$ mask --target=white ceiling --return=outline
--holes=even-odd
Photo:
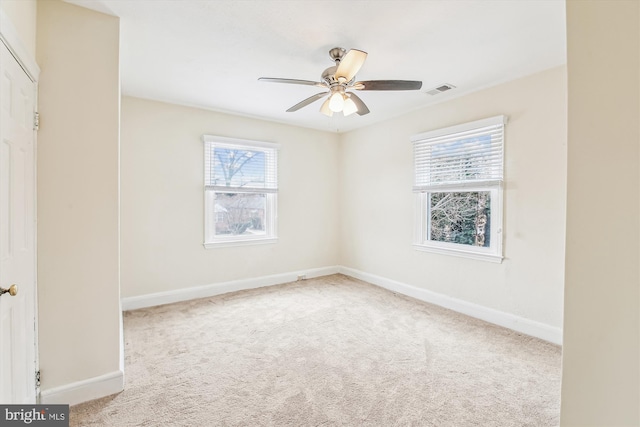
[[[421,0],[407,1],[301,0],[66,0],[71,3],[121,17],[121,77],[123,94],[254,117],[316,129],[343,132],[361,127],[472,91],[566,63],[565,0]],[[296,112],[286,114],[285,109],[322,90],[316,87],[258,82],[258,77],[277,77],[319,81],[321,72],[333,64],[327,52],[335,46],[365,50],[369,55],[356,80],[398,79],[423,81],[423,90],[388,92],[359,91],[359,95],[372,112],[367,115],[329,118],[318,112],[323,101],[318,101]],[[436,96],[428,95],[426,91],[443,83],[453,84],[457,89]]]

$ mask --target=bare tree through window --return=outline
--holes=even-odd
[[[215,196],[216,210],[221,213],[223,220],[216,223],[216,234],[230,234],[234,235],[255,234],[265,234],[264,225],[266,204],[264,194],[233,192],[228,193],[217,191]],[[216,148],[212,151],[215,157],[214,168],[214,177],[215,183],[224,183],[225,187],[241,188],[265,182],[264,165],[265,156],[263,152],[244,149]]]
[[[431,240],[483,247],[490,247],[490,192],[439,192],[430,194],[429,200],[430,206],[430,234]]]
[[[275,238],[275,228],[274,223],[277,187],[277,145],[273,144],[229,139],[220,137],[223,141],[219,142],[212,138],[205,147],[205,170],[206,204],[209,214],[214,220],[207,219],[205,226],[206,239],[210,242],[221,241],[254,240],[261,238]]]

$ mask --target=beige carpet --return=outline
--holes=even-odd
[[[341,275],[316,279],[125,313],[126,388],[120,394],[79,405],[71,408],[71,426],[478,426],[554,426],[559,424],[560,371],[561,353],[560,347],[417,301]]]

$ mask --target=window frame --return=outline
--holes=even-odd
[[[487,180],[466,181],[462,180],[443,184],[436,183],[414,187],[415,201],[414,240],[413,246],[415,250],[462,257],[492,262],[501,263],[503,258],[503,225],[504,191],[503,177],[504,171],[504,138],[507,116],[503,115],[430,131],[415,135],[411,138],[414,148],[414,175],[417,183],[418,169],[415,160],[417,144],[427,145],[430,139],[454,136],[459,133],[477,130],[490,126],[501,125],[501,146],[502,158],[500,159],[501,171],[499,178]],[[490,224],[490,247],[484,247],[431,240],[429,205],[431,194],[442,192],[490,192],[491,207]]]
[[[204,224],[204,245],[206,249],[249,245],[270,244],[278,241],[277,226],[278,164],[278,156],[279,144],[268,142],[233,138],[210,135],[202,135],[204,161],[203,165]],[[207,188],[207,155],[210,149],[215,149],[216,144],[225,148],[254,150],[269,153],[273,156],[274,180],[275,188],[255,188],[229,187],[229,191],[223,191],[219,189]],[[238,235],[220,236],[215,234],[217,218],[215,207],[216,193],[249,194],[265,194],[265,219],[264,223],[265,235]]]

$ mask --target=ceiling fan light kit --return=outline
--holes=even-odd
[[[343,110],[344,104],[344,95],[337,91],[330,96],[329,101],[329,107],[332,112],[339,112]]]
[[[305,80],[260,77],[258,81],[304,85],[320,87],[327,89],[327,91],[316,94],[300,102],[287,110],[287,112],[294,112],[326,96],[328,96],[319,111],[330,117],[335,113],[341,113],[346,116],[356,113],[361,116],[371,112],[364,103],[352,90],[369,90],[384,91],[407,90],[419,90],[422,86],[422,81],[394,80],[355,81],[356,75],[366,60],[367,53],[353,48],[347,52],[344,48],[337,47],[330,50],[329,54],[335,65],[324,70],[321,76],[321,82]]]
[[[358,108],[354,102],[351,98],[348,95],[344,101],[343,112],[344,116],[348,116],[358,111]]]

